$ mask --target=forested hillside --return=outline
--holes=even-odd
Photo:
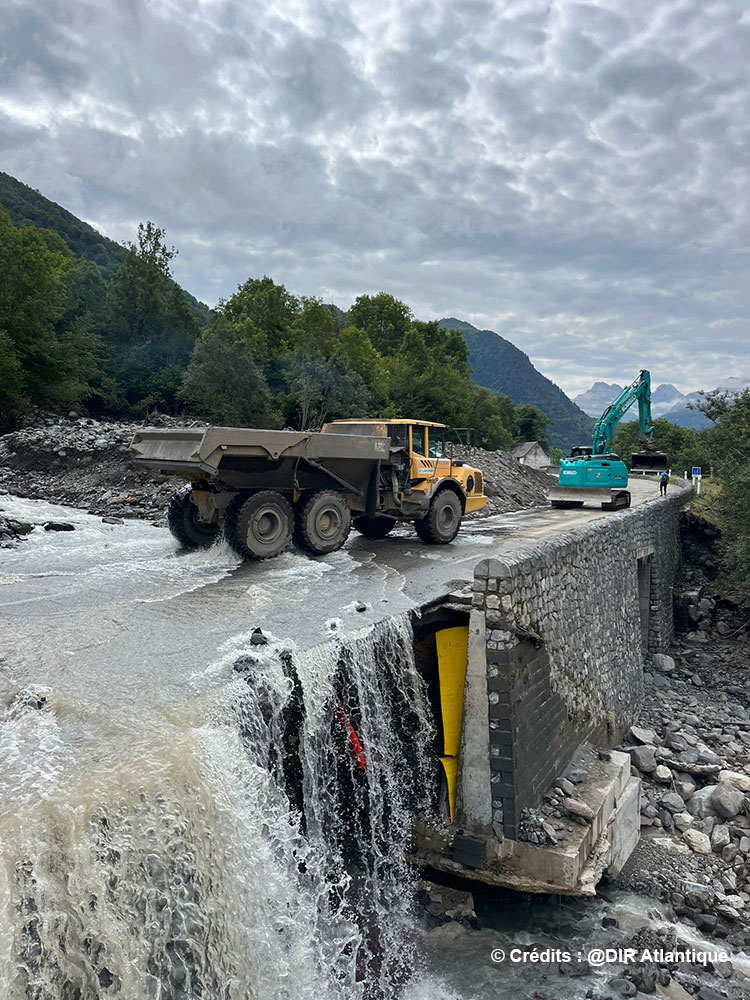
[[[517,441],[536,438],[546,443],[547,418],[532,405],[514,406],[509,398],[473,384],[466,344],[460,333],[417,319],[406,304],[385,293],[359,296],[347,314],[315,297],[299,297],[268,277],[250,278],[212,312],[195,301],[171,279],[171,263],[177,251],[167,245],[165,232],[150,221],[139,226],[135,242],[118,246],[50,200],[5,174],[0,176],[0,315],[0,423],[7,429],[32,406],[61,411],[76,407],[92,413],[145,417],[150,411],[183,412],[218,423],[258,426],[311,428],[337,416],[412,416],[470,429],[473,443],[490,448],[507,448]]]
[[[517,405],[531,404],[539,408],[550,420],[548,435],[551,444],[559,447],[567,454],[571,445],[589,443],[594,422],[558,387],[536,369],[525,353],[493,331],[478,329],[469,323],[452,318],[445,318],[439,321],[443,328],[460,330],[469,350],[469,361],[474,382],[497,393],[505,394]]]
[[[14,225],[50,229],[58,234],[74,256],[88,259],[95,264],[104,278],[112,278],[123,258],[125,252],[123,247],[99,233],[90,226],[63,208],[8,174],[0,172],[0,205],[4,208]]]

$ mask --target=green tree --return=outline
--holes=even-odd
[[[200,328],[198,320],[184,291],[171,278],[170,265],[178,251],[165,245],[164,230],[150,222],[139,224],[136,244],[126,242],[124,258],[108,288],[106,333],[111,352],[111,371],[120,389],[124,403],[139,412],[152,407],[172,411],[176,405],[176,392]]]
[[[22,366],[15,349],[14,343],[4,330],[0,330],[0,430],[7,430],[16,418],[24,411],[29,401],[25,393],[24,379]]]
[[[192,356],[176,394],[191,411],[215,423],[232,426],[263,427],[278,427],[281,423],[280,416],[273,405],[270,391],[263,375],[255,361],[252,348],[247,335],[247,324],[235,326],[224,316],[219,316],[201,335],[195,345]]]
[[[413,319],[412,313],[408,306],[388,293],[381,292],[376,295],[362,295],[357,298],[347,314],[347,322],[362,329],[368,334],[374,347],[383,355],[393,354],[398,351],[405,334]]]
[[[718,502],[718,513],[722,531],[721,548],[724,577],[731,590],[746,604],[750,605],[750,520],[747,515],[748,498],[750,494],[750,388],[736,394],[711,393],[698,407],[713,423],[713,427],[705,432],[708,448],[713,456],[721,484],[721,490]]]
[[[299,301],[300,309],[290,326],[289,337],[290,344],[308,353],[319,353],[328,358],[334,351],[338,340],[339,322],[331,308],[316,297],[301,297]]]
[[[294,346],[299,327],[292,330],[302,308],[299,299],[288,291],[283,285],[277,285],[268,275],[260,279],[249,279],[219,308],[233,324],[251,320],[255,334],[254,351],[259,364],[264,365],[278,355],[290,351]],[[307,317],[310,326],[314,327],[313,315],[320,320],[320,311],[312,307],[318,305],[318,300],[310,300]]]
[[[485,388],[473,387],[473,405],[466,425],[472,430],[471,439],[475,445],[492,450],[508,450],[513,444],[513,405],[508,397],[498,395]]]
[[[300,429],[305,430],[321,427],[324,422],[332,419],[363,415],[367,412],[369,394],[363,379],[341,359],[328,359],[319,354],[313,355],[298,353],[293,356],[289,365],[289,387],[288,402],[296,416],[296,422]]]
[[[514,408],[514,441],[518,444],[530,441],[538,441],[546,451],[549,447],[548,428],[551,422],[549,418],[534,406],[529,404],[524,404]]]
[[[389,380],[389,369],[386,361],[375,348],[364,330],[350,324],[340,331],[333,349],[332,356],[343,360],[348,367],[362,378],[369,392],[372,406],[378,415],[386,415],[390,405]]]
[[[86,266],[77,263],[60,237],[53,232],[28,226],[14,227],[5,211],[0,210],[0,321],[5,386],[2,393],[5,424],[30,403],[52,408],[78,405],[91,390],[89,378],[97,366],[98,340],[84,324],[74,322],[76,305],[72,290],[77,270]]]

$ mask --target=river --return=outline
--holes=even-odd
[[[593,981],[552,977],[544,967],[492,963],[495,948],[609,946],[615,931],[602,928],[602,917],[615,914],[620,934],[664,919],[633,897],[563,903],[484,897],[482,931],[467,931],[454,923],[425,934],[415,916],[412,891],[418,874],[409,863],[411,819],[434,810],[435,769],[427,700],[413,657],[409,609],[469,578],[474,563],[525,520],[519,514],[468,524],[456,544],[437,554],[406,534],[378,542],[354,538],[344,550],[316,561],[292,552],[264,565],[243,564],[223,543],[198,553],[179,554],[166,530],[136,521],[111,526],[88,514],[35,501],[1,497],[2,509],[18,519],[70,521],[75,532],[34,531],[18,548],[0,552],[1,673],[0,774],[0,996],[13,1000],[93,1000],[102,996],[142,1000],[371,1000],[476,1000],[542,988],[546,997],[583,996]]]

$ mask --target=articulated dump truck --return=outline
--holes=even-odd
[[[398,522],[413,522],[420,539],[427,544],[447,544],[456,537],[464,514],[486,507],[482,472],[453,460],[444,425],[410,420],[343,420],[325,424],[319,433],[218,427],[175,429],[138,429],[129,448],[134,464],[159,474],[184,479],[188,483],[173,496],[167,514],[171,532],[184,547],[210,546],[222,533],[236,551],[248,559],[265,559],[278,555],[293,542],[315,556],[338,550],[346,540],[352,527],[369,538],[384,538]]]

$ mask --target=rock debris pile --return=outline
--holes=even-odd
[[[484,511],[468,516],[473,517],[486,516],[525,508],[548,505],[547,492],[556,483],[552,477],[543,471],[519,464],[510,452],[496,452],[472,447],[454,446],[454,458],[462,461],[481,470],[484,478],[484,490],[490,501]]]
[[[136,517],[155,519],[162,517],[175,486],[173,482],[156,479],[134,468],[128,460],[128,446],[138,423],[94,419],[71,413],[66,418],[37,415],[25,426],[0,438],[0,486],[7,492],[21,496],[69,505],[108,518]],[[163,426],[188,426],[187,422],[159,415],[148,420],[148,424]]]
[[[643,838],[621,877],[631,887],[669,901],[678,918],[692,922],[702,933],[724,938],[737,947],[750,946],[750,687],[746,678],[750,656],[747,616],[729,597],[719,595],[712,579],[718,566],[710,550],[698,545],[693,552],[685,548],[691,561],[685,565],[683,587],[675,596],[676,619],[681,629],[669,654],[653,654],[646,676],[646,697],[638,724],[631,728],[624,747],[642,780],[641,821]]]

